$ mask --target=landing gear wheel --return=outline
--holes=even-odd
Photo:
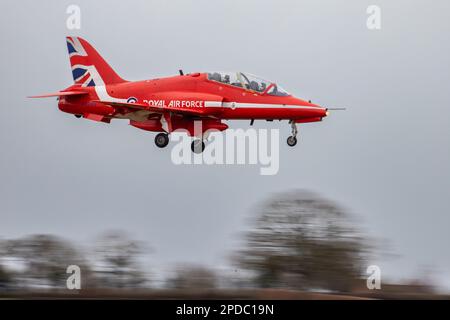
[[[287,143],[290,147],[294,147],[297,143],[297,138],[296,138],[298,131],[296,124],[294,120],[291,120],[290,123],[291,125],[292,135],[287,138]]]
[[[287,143],[290,147],[294,147],[297,143],[297,138],[294,136],[289,136],[287,139]]]
[[[81,118],[81,115],[77,115],[79,114],[75,115],[76,118]]]
[[[202,153],[205,149],[205,143],[201,140],[196,139],[198,140],[193,140],[191,144],[191,149],[194,153],[198,154]]]
[[[162,148],[166,147],[168,145],[169,141],[169,137],[167,133],[160,133],[156,135],[155,139],[155,143],[157,147]]]

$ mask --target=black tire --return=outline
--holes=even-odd
[[[81,118],[81,115],[77,115],[79,114],[75,115],[76,118]]]
[[[297,138],[293,136],[289,136],[287,139],[287,143],[290,147],[294,147],[297,143]]]
[[[155,143],[157,147],[162,148],[166,147],[168,145],[169,141],[169,137],[167,133],[160,133],[156,135],[155,139]]]
[[[202,153],[205,149],[205,143],[201,140],[195,139],[197,140],[193,140],[191,144],[191,148],[192,152],[198,154]]]

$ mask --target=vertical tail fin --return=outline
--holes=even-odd
[[[124,82],[127,82],[119,76],[90,44],[85,40],[79,37],[66,37],[67,44],[74,82],[82,86],[99,86]]]

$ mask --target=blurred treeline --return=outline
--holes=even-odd
[[[66,281],[69,276],[66,272],[68,265],[78,265],[81,269],[81,291],[100,290],[120,291],[161,289],[170,290],[236,290],[240,292],[246,289],[255,291],[264,288],[265,293],[277,288],[278,294],[286,298],[286,292],[321,292],[370,296],[366,286],[368,261],[375,252],[376,245],[373,240],[367,238],[354,217],[338,204],[307,191],[295,191],[273,196],[259,206],[249,222],[247,230],[242,234],[241,246],[229,255],[230,269],[226,271],[202,266],[182,265],[174,266],[172,275],[163,280],[163,285],[154,286],[155,271],[142,260],[152,261],[148,245],[134,239],[131,235],[118,231],[110,231],[99,236],[89,248],[82,248],[62,238],[51,235],[32,235],[17,239],[0,240],[0,293],[22,292],[67,291]],[[429,285],[404,286],[384,285],[385,292],[418,293],[422,295],[432,294],[433,290]]]

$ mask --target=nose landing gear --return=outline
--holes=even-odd
[[[294,120],[291,120],[290,122],[292,130],[292,135],[287,138],[287,143],[290,147],[294,147],[297,143],[297,135],[298,131],[297,126]]]

